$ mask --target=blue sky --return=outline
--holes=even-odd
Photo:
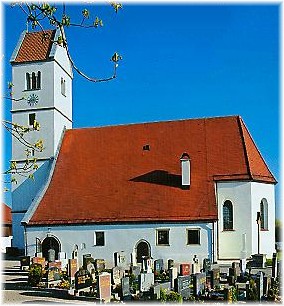
[[[279,85],[280,64],[279,43],[280,5],[217,4],[213,5],[132,5],[128,4],[116,15],[109,6],[97,6],[90,8],[92,16],[100,16],[104,22],[103,28],[85,30],[78,28],[67,29],[69,48],[75,62],[83,71],[91,76],[106,77],[112,74],[111,55],[116,51],[124,57],[118,68],[118,78],[112,82],[94,84],[87,81],[75,73],[73,84],[73,115],[74,127],[84,127],[191,118],[233,115],[241,115],[262,154],[274,175],[280,181],[279,127],[280,119]],[[10,8],[7,4],[4,9],[5,74],[4,87],[11,78],[11,70],[9,59],[21,32],[26,28],[25,17],[19,8]],[[66,6],[72,20],[81,13],[82,5]],[[4,157],[7,165],[11,153],[8,135],[4,135],[6,152]],[[280,190],[277,186],[277,213],[280,213]],[[10,102],[6,101],[4,116],[9,117]],[[9,196],[6,193],[5,202],[10,203]]]

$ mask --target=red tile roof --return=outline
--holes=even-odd
[[[29,224],[56,224],[105,222],[174,221],[213,220],[217,218],[217,209],[215,199],[214,180],[257,180],[269,183],[277,183],[258,151],[240,117],[230,117],[198,119],[151,123],[68,130],[66,131],[50,184],[38,207],[30,220]],[[180,157],[185,152],[189,154],[191,163],[191,184],[189,190],[182,190],[181,185],[181,174]],[[151,150],[142,150],[147,143]]]
[[[45,33],[48,35],[49,39],[43,39],[44,32],[35,32],[26,33],[22,43],[19,49],[16,57],[14,61],[12,62],[17,63],[36,61],[41,61],[46,60],[49,58],[49,54],[52,46],[52,41],[51,41],[54,37],[56,31],[54,30],[46,30]]]
[[[12,219],[11,208],[4,203],[2,203],[2,223],[5,224],[12,224]]]

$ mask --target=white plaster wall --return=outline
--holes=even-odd
[[[252,241],[251,232],[251,211],[250,207],[251,195],[251,184],[248,182],[225,182],[221,183],[217,182],[218,213],[219,218],[218,225],[218,233],[219,259],[236,259],[240,258],[242,249],[242,234],[246,233],[246,240],[247,252],[251,254],[251,245]],[[222,209],[223,205],[226,200],[230,200],[233,205],[233,231],[223,231],[223,216]]]
[[[12,81],[14,85],[13,88],[13,99],[19,99],[23,97],[28,98],[29,95],[33,93],[39,97],[39,101],[36,106],[29,106],[26,100],[12,102],[12,110],[23,110],[33,108],[52,107],[54,102],[54,89],[53,85],[54,79],[54,62],[38,62],[34,63],[18,64],[12,66]],[[26,90],[26,72],[32,73],[33,72],[37,73],[39,70],[41,73],[41,89],[35,90]]]
[[[191,223],[185,224],[150,224],[106,225],[64,226],[55,226],[50,227],[50,234],[55,236],[61,241],[61,251],[66,252],[68,258],[70,258],[75,244],[79,246],[79,254],[80,264],[82,264],[82,254],[91,253],[94,258],[103,258],[107,261],[107,266],[110,267],[114,265],[113,253],[120,251],[125,251],[128,263],[130,263],[130,255],[135,249],[136,244],[139,240],[144,239],[150,243],[151,247],[151,256],[155,259],[161,258],[165,260],[173,259],[178,263],[187,262],[192,262],[193,255],[197,255],[201,261],[209,256],[212,256],[212,231],[212,223],[201,223],[195,224]],[[47,236],[48,227],[27,227],[28,239],[28,254],[34,257],[36,236],[42,240]],[[170,229],[170,246],[156,246],[156,229]],[[191,228],[200,228],[200,245],[187,245],[186,229]],[[94,231],[105,231],[105,246],[94,246]],[[85,243],[86,249],[81,249],[82,243]]]
[[[54,106],[59,110],[66,116],[71,120],[72,120],[72,79],[69,74],[67,74],[57,62],[55,62],[54,67],[54,81],[53,79],[54,87]],[[61,76],[65,81],[65,91],[66,93],[64,97],[61,92]]]
[[[272,254],[274,250],[274,233],[275,229],[274,225],[275,213],[274,185],[254,182],[219,182],[216,189],[218,202],[218,214],[219,218],[218,223],[218,259],[237,259],[241,257],[241,253],[243,249],[243,234],[246,234],[246,246],[247,258],[252,254],[257,253],[257,227],[256,220],[257,212],[260,208],[260,202],[262,198],[266,198],[270,202],[269,223],[269,232],[261,232],[261,244],[263,248],[259,251],[269,254]],[[223,221],[222,206],[226,200],[230,200],[233,205],[233,231],[223,231]]]
[[[252,217],[251,221],[252,233],[252,252],[257,254],[258,236],[257,225],[256,220],[257,214],[260,210],[260,203],[263,198],[267,199],[268,205],[268,230],[260,230],[260,253],[267,254],[267,258],[272,258],[272,255],[275,250],[275,187],[273,184],[269,184],[254,182],[251,183],[252,207]]]
[[[7,247],[11,247],[12,245],[12,240],[13,236],[8,236],[10,237],[0,237],[1,251],[1,253],[6,253],[6,249]]]

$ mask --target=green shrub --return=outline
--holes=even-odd
[[[161,302],[167,303],[165,302],[171,303],[175,302],[178,303],[182,303],[183,300],[181,295],[179,293],[172,291],[166,292],[166,290],[162,289],[161,288],[160,294],[160,298]]]
[[[272,259],[267,259],[266,262],[266,266],[272,266]]]
[[[28,284],[31,286],[36,286],[41,282],[43,274],[42,266],[39,264],[32,264],[30,267],[29,271],[28,280]]]

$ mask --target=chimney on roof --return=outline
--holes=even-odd
[[[189,189],[190,185],[190,158],[188,154],[187,153],[183,153],[180,159],[181,164],[182,180],[182,188],[185,189]]]

